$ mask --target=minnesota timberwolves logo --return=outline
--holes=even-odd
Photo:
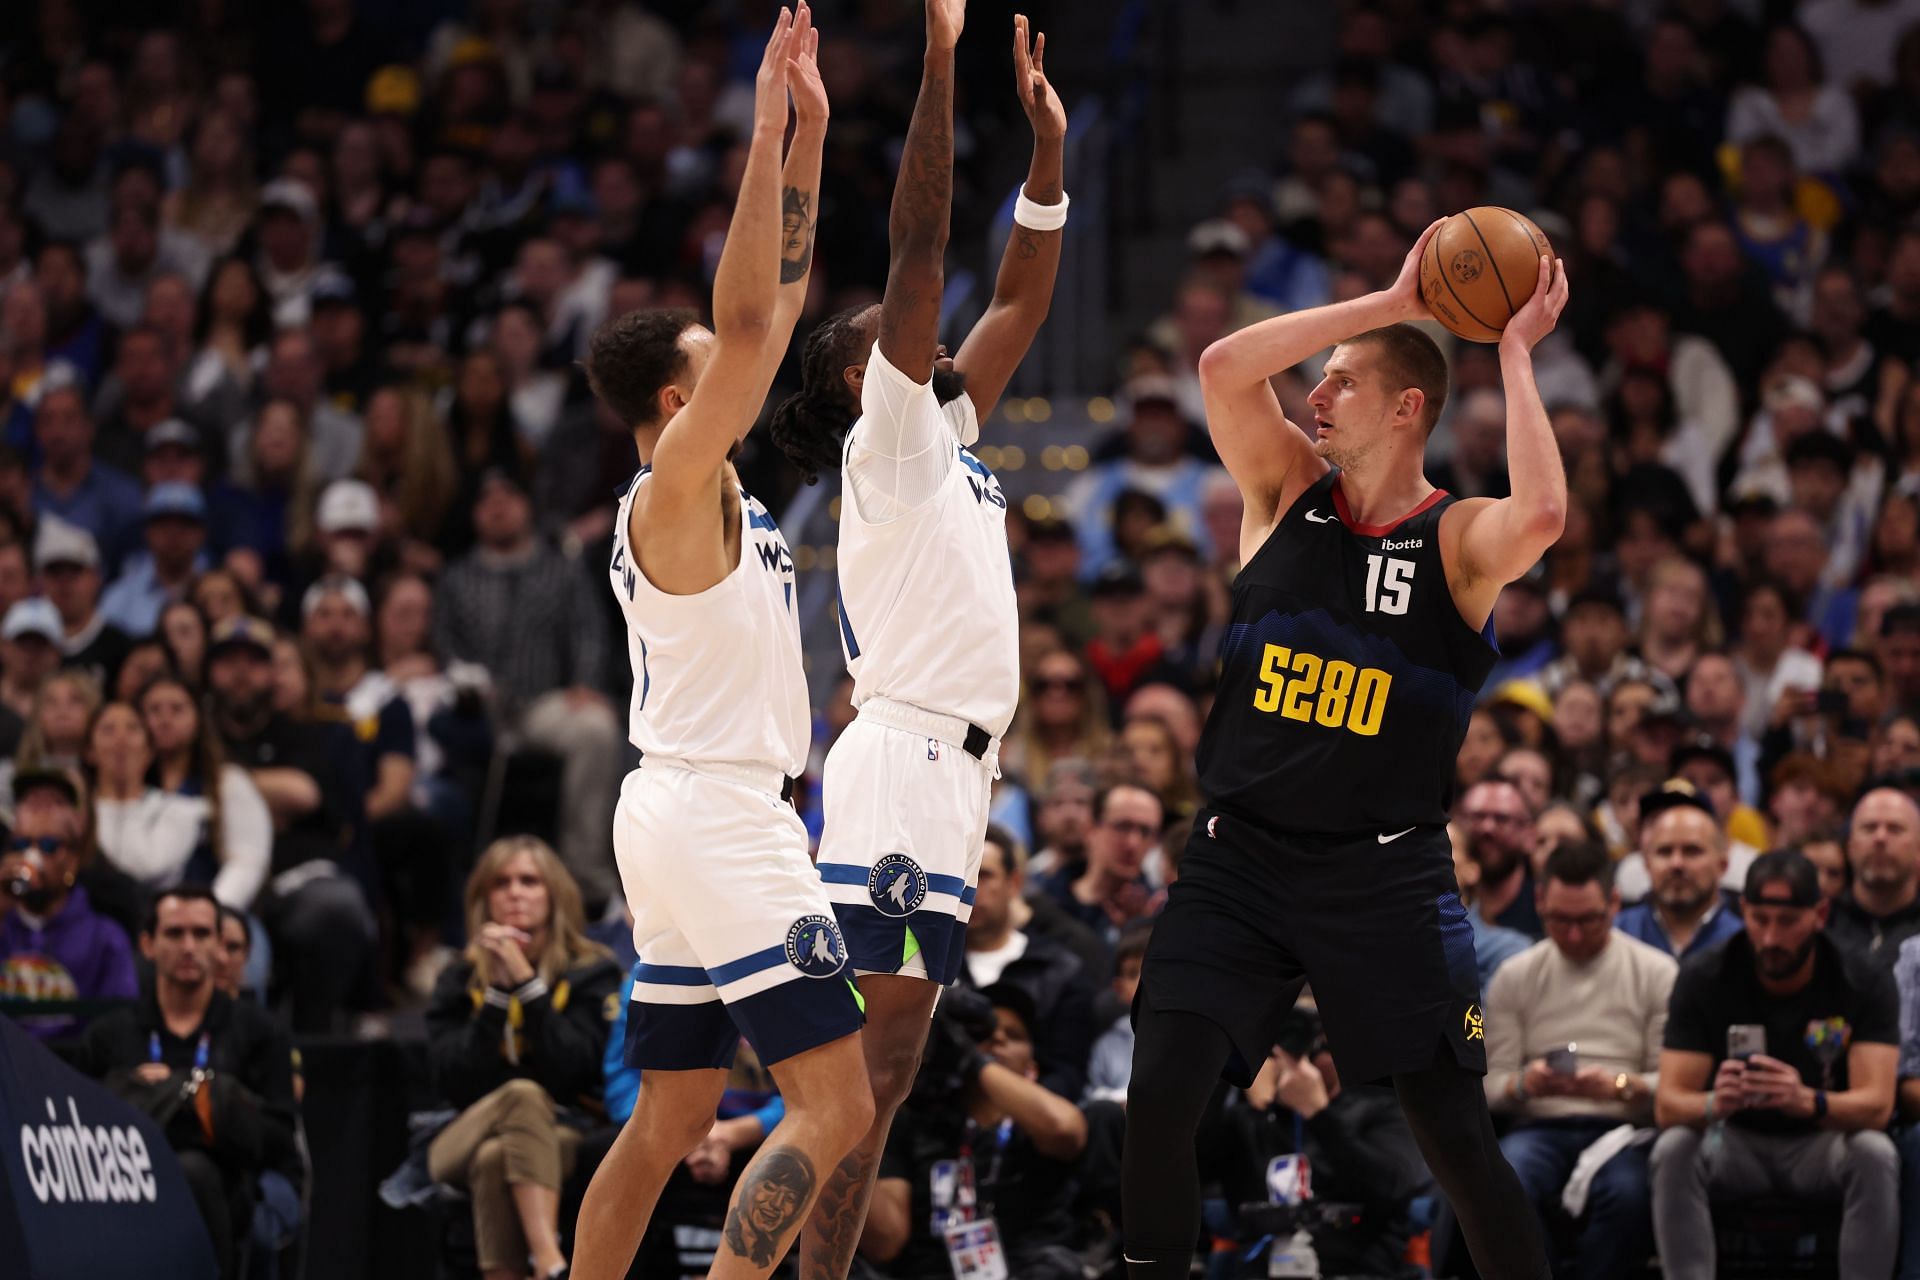
[[[828,978],[838,973],[844,965],[846,954],[837,925],[824,915],[807,915],[796,920],[789,930],[785,948],[788,961],[805,976],[812,978]]]
[[[887,855],[878,860],[870,874],[868,887],[870,899],[877,910],[890,918],[904,918],[920,908],[927,893],[927,879],[925,874],[909,856],[897,853]]]

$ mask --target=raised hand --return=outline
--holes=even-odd
[[[929,47],[952,51],[956,46],[964,26],[965,10],[965,0],[927,0],[926,16],[928,43]]]
[[[1431,313],[1426,304],[1420,285],[1420,262],[1428,243],[1446,219],[1435,219],[1420,235],[1404,260],[1401,272],[1386,293],[1393,301],[1400,320],[1409,322],[1432,319]]]
[[[1568,300],[1568,288],[1563,261],[1541,256],[1536,287],[1532,296],[1508,322],[1501,339],[1502,346],[1511,343],[1529,351],[1554,328]]]
[[[763,60],[756,75],[755,91],[754,124],[756,132],[770,132],[784,135],[788,117],[788,94],[789,64],[794,28],[794,15],[783,6],[763,55]]]
[[[812,12],[804,0],[799,7],[788,50],[788,86],[794,106],[797,123],[803,126],[824,126],[829,116],[828,96],[818,68],[819,31],[812,24]]]
[[[1030,48],[1029,22],[1026,16],[1016,14],[1015,19],[1014,53],[1016,72],[1016,93],[1038,139],[1064,139],[1068,123],[1066,110],[1046,77],[1043,63],[1045,43],[1044,32],[1033,36]]]

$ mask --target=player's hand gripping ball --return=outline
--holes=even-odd
[[[1422,298],[1433,317],[1454,334],[1469,341],[1492,343],[1498,341],[1509,320],[1529,301],[1539,283],[1541,255],[1553,256],[1552,246],[1537,225],[1521,214],[1502,207],[1484,206],[1463,211],[1445,219],[1428,241],[1421,258],[1419,280]]]

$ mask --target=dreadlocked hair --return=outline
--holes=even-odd
[[[787,456],[809,486],[818,482],[820,471],[839,465],[842,443],[857,414],[850,406],[841,372],[858,358],[862,330],[855,319],[868,308],[861,306],[842,311],[815,327],[803,347],[801,390],[786,397],[773,411],[769,426],[772,441]]]

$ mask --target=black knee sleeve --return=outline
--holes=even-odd
[[[1457,1065],[1443,1046],[1441,1061],[1432,1068],[1393,1077],[1403,1111],[1429,1167],[1453,1209],[1482,1280],[1543,1280],[1551,1275],[1537,1218],[1514,1172],[1500,1150],[1485,1099],[1482,1076]]]
[[[1195,1136],[1204,1109],[1232,1049],[1228,1035],[1214,1023],[1198,1014],[1157,1010],[1143,996],[1138,1010],[1133,1070],[1128,1091],[1125,1148],[1122,1163],[1123,1235],[1131,1280],[1183,1280],[1188,1274],[1201,1224]]]

